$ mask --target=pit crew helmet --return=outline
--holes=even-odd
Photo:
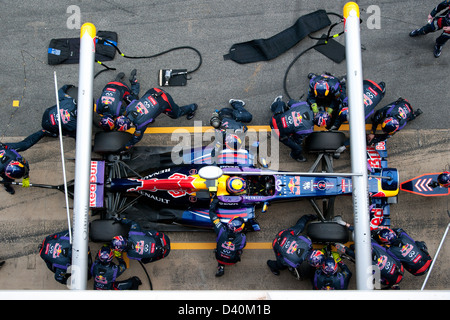
[[[231,194],[239,194],[245,191],[247,187],[247,184],[245,179],[237,176],[232,176],[227,179],[226,183],[226,187],[227,191]]]
[[[26,160],[22,158],[20,161],[16,160],[10,161],[6,168],[5,169],[5,174],[8,178],[13,179],[18,179],[24,177],[26,177],[28,173],[28,168],[26,165]]]
[[[99,124],[101,128],[105,131],[110,131],[114,130],[115,126],[115,122],[112,116],[108,115],[104,115],[100,120]]]
[[[114,253],[110,246],[104,245],[106,246],[102,246],[98,253],[98,258],[100,262],[105,264],[110,262],[113,260],[114,254]]]
[[[115,119],[115,127],[116,127],[118,131],[126,131],[130,129],[131,127],[131,120],[127,117],[123,115],[120,116]]]
[[[349,119],[349,112],[348,107],[345,107],[341,109],[339,113],[339,117],[338,115],[340,121],[343,122],[348,121]]]
[[[236,216],[229,220],[230,221],[226,224],[229,229],[235,233],[239,233],[242,232],[245,226],[245,222],[243,218],[238,216]]]
[[[318,250],[312,250],[312,251],[308,258],[308,261],[311,266],[316,268],[323,264],[324,260],[325,260],[325,256],[322,251]]]
[[[390,117],[389,117],[385,119],[382,124],[382,131],[386,133],[391,135],[395,133],[398,130],[400,126],[399,122],[396,118]]]
[[[450,172],[446,171],[445,171],[440,174],[439,174],[437,179],[440,186],[442,187],[449,188],[450,186]]]
[[[325,127],[329,125],[331,121],[331,117],[330,116],[326,111],[318,111],[314,116],[314,124],[319,127]]]
[[[328,276],[334,275],[337,271],[338,266],[337,265],[336,261],[331,257],[327,257],[322,265],[322,272],[326,275],[330,275]]]
[[[316,97],[323,98],[328,96],[330,89],[329,84],[324,80],[320,80],[314,84],[314,93]]]
[[[378,233],[378,238],[381,243],[386,244],[390,244],[395,240],[397,239],[397,235],[396,234],[393,230],[389,228],[387,228],[380,230]]]
[[[122,238],[124,237],[120,235],[114,237],[111,242],[111,246],[114,250],[119,251],[121,252],[127,248],[127,243],[126,239]]]

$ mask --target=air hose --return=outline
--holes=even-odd
[[[202,57],[201,53],[197,49],[190,46],[181,46],[172,48],[156,54],[147,56],[129,56],[124,54],[116,45],[116,44],[106,39],[99,37],[97,37],[98,39],[103,41],[109,44],[115,48],[116,50],[122,57],[130,59],[148,59],[155,58],[168,53],[179,50],[191,50],[195,52],[198,56],[199,58],[199,62],[197,66],[197,67],[190,71],[187,71],[185,75],[188,80],[187,75],[195,72],[201,67],[202,63]],[[111,68],[98,61],[96,61],[107,69],[103,70],[96,74],[94,78],[98,76],[101,72],[109,70],[116,70],[113,68]]]

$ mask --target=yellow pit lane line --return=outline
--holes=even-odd
[[[211,250],[215,249],[217,245],[214,241],[210,243],[171,243],[171,250],[207,250],[211,249]],[[246,244],[245,249],[272,249],[272,243],[270,242],[250,242]]]
[[[183,243],[171,243],[171,250],[211,250],[215,249],[217,244],[214,242],[207,243],[203,242],[196,243],[192,242],[185,242]],[[247,250],[250,249],[264,250],[268,249],[272,249],[272,242],[250,242],[243,248]],[[313,244],[313,249],[322,249],[325,245],[317,244]],[[349,247],[353,242],[349,242],[343,245]],[[335,251],[335,248],[332,249]]]
[[[207,131],[214,130],[214,128],[209,126],[196,127],[192,126],[190,127],[150,127],[146,129],[145,134],[171,134],[177,130],[180,132],[184,131],[190,133],[203,133]],[[254,126],[247,126],[249,130],[254,130],[256,131],[260,130],[271,131],[270,126],[266,125],[256,125]],[[343,124],[338,131],[349,131],[349,124]],[[315,127],[313,131],[325,131],[328,129]],[[366,124],[366,130],[371,130],[372,124]],[[127,131],[127,132],[132,133],[134,132],[134,128]]]

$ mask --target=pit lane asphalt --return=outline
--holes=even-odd
[[[254,116],[253,125],[266,125],[270,116],[268,107],[275,96],[283,94],[282,81],[285,70],[294,57],[316,42],[308,38],[274,61],[240,65],[222,58],[232,44],[253,39],[269,37],[292,25],[299,16],[320,9],[341,13],[345,1],[318,3],[311,1],[267,1],[256,2],[226,1],[185,1],[173,0],[162,3],[155,1],[86,1],[78,4],[84,22],[92,22],[100,30],[116,31],[119,35],[119,47],[130,56],[156,53],[179,45],[192,45],[203,54],[203,66],[194,74],[186,87],[167,88],[179,104],[198,103],[200,108],[196,118],[207,126],[213,109],[226,106],[230,97],[243,99]],[[383,105],[402,97],[407,98],[415,108],[421,108],[425,113],[389,141],[390,165],[399,169],[402,181],[427,172],[449,168],[448,125],[448,111],[444,104],[449,100],[449,93],[442,78],[448,66],[449,48],[444,48],[441,58],[435,59],[432,54],[435,34],[413,39],[408,37],[409,31],[426,23],[426,14],[437,4],[433,1],[377,1],[381,14],[381,29],[369,29],[366,24],[370,1],[357,1],[361,9],[364,78],[386,82],[387,90]],[[41,3],[6,0],[0,14],[4,40],[0,50],[0,108],[2,116],[0,134],[2,142],[17,141],[40,128],[40,117],[46,108],[54,104],[53,70],[57,72],[59,85],[78,82],[78,65],[48,66],[47,50],[50,39],[79,37],[79,30],[67,28],[69,1],[48,1]],[[37,246],[45,236],[66,226],[64,198],[60,191],[16,187],[16,196],[0,193],[1,204],[0,215],[2,223],[0,257],[7,261],[0,271],[0,290],[34,289],[67,289],[54,281],[51,274],[36,254]],[[166,259],[147,266],[155,290],[224,290],[311,289],[309,281],[298,282],[286,271],[278,278],[269,273],[265,260],[274,258],[272,251],[265,249],[246,250],[241,263],[227,269],[224,278],[214,278],[215,266],[212,250],[174,250]],[[416,239],[425,240],[433,256],[447,224],[448,198],[425,198],[402,193],[391,212],[393,225],[404,228]],[[193,68],[198,62],[196,55],[178,52],[152,60],[132,60],[118,57],[106,64],[126,73],[137,67],[142,92],[157,85],[157,71],[162,68]],[[45,138],[35,147],[23,153],[31,163],[32,183],[62,183],[58,144],[55,139]],[[312,212],[309,203],[300,202],[295,204],[279,204],[271,206],[268,213],[258,217],[264,230],[248,235],[251,243],[270,243],[278,230],[292,225],[301,214]],[[327,71],[337,75],[345,75],[345,63],[336,64],[312,50],[299,60],[289,74],[288,87],[292,96],[299,96],[307,91],[307,73]],[[444,246],[426,289],[449,290],[448,246]],[[170,233],[173,243],[198,242],[212,243],[215,235],[203,233]],[[172,120],[161,115],[154,126],[191,126],[192,122],[184,119]],[[286,151],[280,156],[282,169],[307,169],[314,159],[305,164],[291,163]],[[112,70],[101,74],[94,82],[94,92],[98,93],[116,74]],[[401,288],[414,290],[420,289],[423,279],[406,274]],[[138,275],[143,281],[142,290],[149,287],[140,265],[132,264],[123,277]],[[351,198],[342,198],[336,212],[351,220]],[[169,140],[167,135],[152,135],[144,142],[155,145]],[[348,168],[348,154],[336,161],[336,172]],[[66,154],[74,156],[73,141],[65,138]],[[102,66],[95,66],[96,72],[102,70]],[[343,35],[337,40],[343,44]],[[355,289],[354,279],[350,288]]]

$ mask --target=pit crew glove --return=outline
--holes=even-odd
[[[26,188],[30,187],[30,183],[29,178],[24,178],[22,181],[22,187]]]

